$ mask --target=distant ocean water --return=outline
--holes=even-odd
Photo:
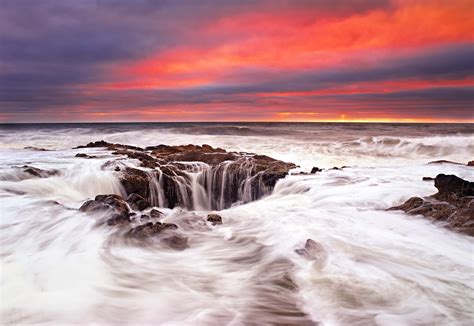
[[[440,227],[424,219],[384,210],[414,196],[424,196],[437,192],[432,183],[421,178],[445,172],[474,182],[474,168],[465,165],[474,158],[474,124],[240,123],[83,123],[77,124],[0,124],[0,261],[0,321],[7,323],[141,323],[174,325],[273,324],[280,322],[277,311],[291,301],[314,322],[330,325],[468,325],[474,319],[473,240]],[[79,160],[73,147],[102,139],[109,142],[143,146],[157,145],[206,144],[228,150],[262,154],[299,165],[293,174],[278,182],[272,194],[260,200],[221,211],[225,223],[211,232],[191,234],[191,247],[181,252],[170,252],[148,247],[129,247],[114,242],[109,229],[96,227],[93,220],[76,210],[86,199],[105,193],[121,193],[120,184],[114,174],[100,168],[110,157]],[[294,253],[309,238],[318,241],[325,249],[327,260],[323,266],[305,260]],[[27,178],[13,168],[24,165],[61,171],[58,176],[40,179]],[[289,274],[297,288],[294,299],[287,293],[274,293],[274,278]],[[314,166],[321,168],[349,166],[343,170],[331,170],[313,175],[297,175],[301,171],[307,172]],[[182,213],[179,208],[164,209],[167,219]],[[462,164],[427,164],[435,160],[451,160]],[[103,149],[86,149],[87,154],[104,155]],[[53,200],[72,210],[54,205]],[[295,324],[304,322],[295,317]]]

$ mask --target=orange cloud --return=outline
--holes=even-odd
[[[296,12],[267,14],[254,13],[231,16],[204,27],[198,34],[201,38],[209,38],[229,34],[228,38],[211,48],[202,48],[197,45],[176,48],[135,63],[130,67],[120,69],[121,74],[144,78],[148,87],[165,88],[195,87],[216,83],[231,82],[242,68],[304,69],[353,64],[365,64],[355,62],[358,51],[397,49],[432,45],[453,42],[472,41],[474,27],[472,15],[473,9],[472,1],[461,0],[457,1],[398,1],[395,10],[376,10],[361,14],[344,17],[313,17],[300,11]],[[370,60],[376,61],[378,57],[371,57]]]

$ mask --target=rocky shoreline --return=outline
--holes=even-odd
[[[124,191],[124,197],[116,194],[99,195],[83,203],[79,210],[91,214],[99,212],[107,216],[104,223],[110,226],[130,225],[127,237],[144,238],[178,229],[176,224],[158,222],[163,213],[155,208],[171,208],[180,207],[187,211],[217,211],[228,208],[234,204],[253,201],[271,193],[277,181],[289,174],[290,170],[296,168],[295,164],[277,160],[267,156],[242,152],[230,152],[220,148],[214,148],[208,145],[182,145],[178,146],[158,145],[143,148],[129,145],[110,143],[100,140],[74,149],[103,148],[117,157],[104,163],[101,169],[112,171],[119,179]],[[423,181],[433,181],[438,193],[425,197],[412,197],[402,204],[388,209],[390,211],[401,210],[410,215],[420,215],[430,219],[453,231],[474,236],[474,183],[452,175],[440,174],[434,178],[424,176]],[[60,171],[54,170],[49,171],[25,165],[20,167],[25,176],[44,178],[57,175]],[[203,217],[196,217],[201,225],[215,226],[223,223],[219,214],[209,214],[207,220]],[[93,159],[101,157],[84,153],[77,153],[75,157],[85,159]],[[325,171],[315,166],[309,173],[300,172],[295,175],[309,175]],[[428,163],[465,165],[461,163],[441,160]],[[178,237],[177,242],[182,244],[177,247],[182,248],[185,241]],[[474,161],[470,161],[467,165],[472,167]],[[348,167],[344,167],[331,169],[341,170]]]
[[[411,215],[421,215],[435,221],[439,222],[444,226],[454,231],[469,235],[474,237],[474,182],[470,182],[453,175],[438,174],[434,180],[434,185],[439,191],[435,194],[424,198],[416,197],[411,198],[401,205],[390,208],[388,210],[401,210]]]

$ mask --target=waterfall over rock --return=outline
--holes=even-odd
[[[248,153],[229,152],[219,148],[214,148],[208,145],[199,146],[193,145],[173,146],[161,145],[142,148],[119,144],[111,144],[103,141],[99,141],[82,147],[105,147],[110,150],[116,155],[125,156],[139,161],[141,166],[133,167],[128,166],[124,169],[117,172],[127,194],[136,193],[149,200],[153,206],[172,208],[178,206],[191,210],[221,210],[229,207],[235,203],[244,203],[256,200],[271,192],[278,179],[285,177],[290,169],[295,168],[294,164],[280,161],[267,156]],[[114,164],[107,164],[108,168]]]

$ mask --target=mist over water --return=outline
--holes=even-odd
[[[1,213],[0,240],[0,321],[4,324],[118,324],[216,325],[471,325],[474,317],[473,239],[450,231],[423,218],[385,209],[398,204],[413,196],[426,196],[436,192],[432,182],[422,181],[422,177],[446,173],[474,181],[474,169],[464,165],[474,157],[474,126],[469,124],[416,124],[214,124],[181,123],[177,124],[74,124],[52,125],[0,125],[0,199]],[[223,224],[218,226],[201,223],[192,216],[207,216],[206,210],[162,209],[164,222],[176,223],[189,239],[189,248],[182,251],[171,250],[152,240],[142,243],[127,242],[116,229],[96,224],[101,219],[76,211],[84,201],[100,194],[125,194],[115,173],[101,169],[104,163],[117,157],[102,149],[71,149],[101,139],[111,142],[142,146],[158,145],[205,144],[230,150],[262,154],[299,165],[290,175],[279,181],[271,194],[259,200],[222,210]],[[320,259],[309,260],[295,253],[310,237],[320,245]],[[14,167],[27,165],[59,172],[46,178],[34,178]],[[341,170],[328,170],[312,175],[297,175],[299,171],[308,171],[313,167],[349,166]],[[459,162],[463,165],[426,163],[441,159]],[[94,155],[96,159],[74,158],[79,151]],[[136,166],[135,160],[124,160],[123,164]]]

